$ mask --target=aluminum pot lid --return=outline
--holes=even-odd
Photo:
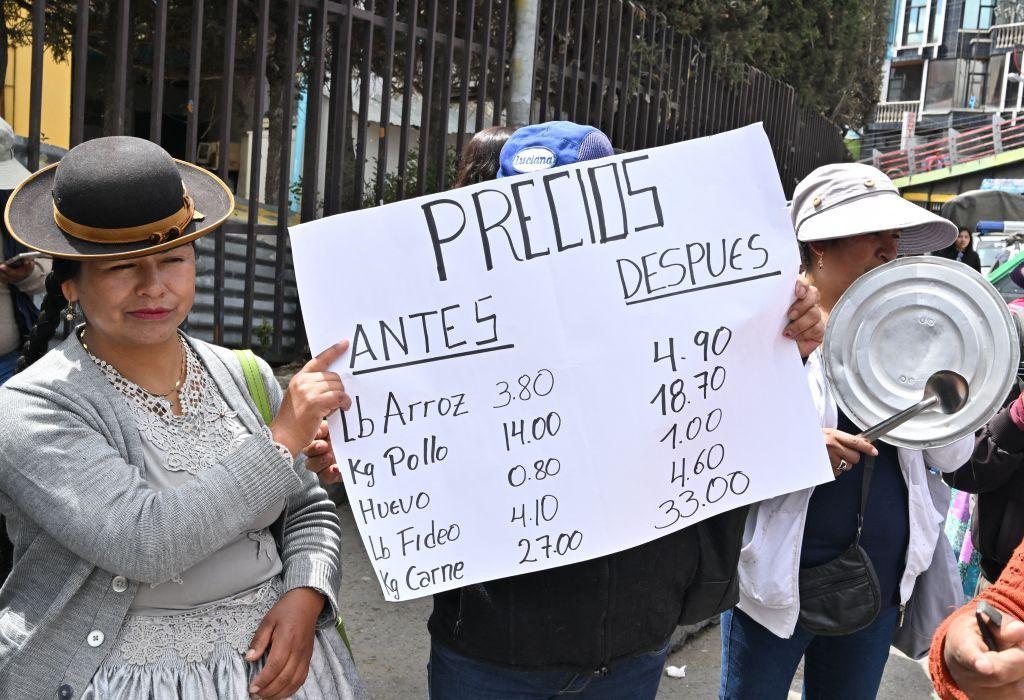
[[[947,415],[929,409],[880,439],[890,444],[913,449],[937,447],[974,433],[1000,409],[1014,383],[1020,357],[1017,327],[1003,299],[988,281],[964,264],[932,256],[916,256],[894,260],[859,277],[842,296],[831,312],[822,350],[827,381],[840,409],[862,430],[872,426],[920,401],[928,377],[937,370],[954,370],[966,378],[970,387],[970,400],[957,414]]]

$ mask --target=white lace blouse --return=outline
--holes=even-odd
[[[255,627],[280,592],[273,590],[283,566],[273,537],[268,529],[283,510],[284,502],[259,515],[239,537],[170,581],[159,584],[140,586],[121,634],[121,653],[132,663],[150,663],[174,648],[184,660],[196,661],[216,643],[227,641],[244,653]],[[123,376],[109,364],[92,356],[112,385],[125,397],[138,425],[144,452],[145,480],[156,491],[173,489],[196,478],[250,434],[226,404],[217,386],[189,345],[182,343],[186,356],[186,370],[179,397],[183,413],[175,416],[168,399],[149,393]],[[166,640],[167,644],[153,644],[156,639]]]

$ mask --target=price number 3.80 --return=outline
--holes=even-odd
[[[659,506],[663,513],[668,518],[666,522],[655,526],[658,530],[675,526],[680,520],[692,517],[703,507],[717,503],[730,494],[741,495],[749,489],[750,479],[741,471],[736,471],[724,475],[712,477],[708,482],[701,499],[693,490],[683,490],[674,498],[663,501]]]
[[[493,406],[493,408],[502,408],[511,404],[514,400],[527,401],[535,397],[545,397],[551,393],[554,387],[554,375],[549,369],[540,369],[533,378],[527,374],[521,375],[517,381],[518,386],[513,386],[510,382],[500,381],[495,384],[499,388],[498,397],[501,402]]]

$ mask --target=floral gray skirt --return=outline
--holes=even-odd
[[[128,616],[110,655],[106,658],[82,696],[83,700],[188,700],[195,698],[226,700],[248,700],[251,681],[264,666],[264,659],[249,663],[242,658],[260,622],[281,595],[281,579],[275,578],[256,588],[193,611],[165,616]],[[302,700],[334,699],[363,700],[366,694],[347,648],[334,627],[317,630],[307,680],[293,697]]]

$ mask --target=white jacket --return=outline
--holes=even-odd
[[[740,587],[739,608],[775,635],[784,638],[792,637],[799,615],[799,567],[806,515],[813,487],[764,501],[752,506],[747,519],[739,566]],[[938,510],[930,492],[928,466],[944,472],[954,471],[969,460],[974,446],[974,435],[969,435],[945,447],[921,451],[898,448],[899,463],[908,488],[910,536],[905,569],[900,585],[900,597],[902,606],[910,599],[918,576],[930,566],[946,512],[945,508]],[[823,428],[836,428],[838,420],[838,408],[825,379],[820,350],[807,361],[808,382]]]

